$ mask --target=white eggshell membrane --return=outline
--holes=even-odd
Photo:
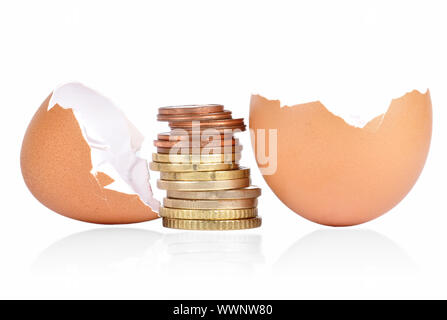
[[[92,172],[93,177],[99,172],[103,172],[113,179],[114,183],[108,184],[105,188],[123,193],[139,195],[142,201],[151,207],[153,211],[158,211],[159,201],[154,198],[150,184],[150,177],[146,160],[141,158],[137,154],[141,147],[144,137],[130,122],[119,108],[109,99],[80,83],[66,83],[55,89],[48,105],[48,111],[56,105],[66,109],[72,109],[74,115],[80,126],[84,138],[91,150]]]

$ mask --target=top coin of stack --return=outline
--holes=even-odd
[[[261,226],[261,219],[257,214],[257,199],[261,192],[259,188],[250,187],[250,170],[239,166],[242,147],[234,136],[238,132],[245,131],[246,127],[242,119],[233,119],[230,111],[224,109],[223,105],[211,104],[207,105],[192,105],[165,107],[159,108],[158,121],[168,121],[171,131],[166,133],[160,133],[154,143],[158,151],[154,154],[149,167],[153,170],[160,171],[160,180],[156,183],[159,188],[167,190],[167,195],[160,210],[160,214],[163,218],[163,226],[171,228],[201,230],[230,230],[254,228]]]

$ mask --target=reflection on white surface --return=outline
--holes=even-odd
[[[42,252],[35,261],[32,270],[37,292],[44,286],[54,294],[62,294],[66,297],[103,297],[120,298],[125,297],[168,298],[255,297],[296,298],[379,298],[405,297],[405,293],[417,294],[413,288],[424,288],[424,277],[420,275],[412,259],[393,241],[375,231],[350,229],[321,229],[301,238],[293,244],[271,265],[266,265],[262,247],[262,236],[248,232],[209,232],[167,231],[163,233],[141,229],[108,227],[95,229],[71,235],[54,243]],[[263,291],[268,286],[268,292]]]
[[[124,275],[128,274],[132,276],[141,275],[146,277],[154,273],[182,277],[186,274],[214,275],[218,273],[222,275],[244,274],[252,272],[256,266],[264,262],[261,247],[261,236],[252,234],[209,232],[187,232],[164,234],[141,229],[125,228],[101,228],[74,234],[56,242],[41,253],[34,264],[33,271],[39,275],[46,276],[79,276]]]
[[[43,251],[37,259],[32,269],[39,274],[50,275],[77,274],[88,274],[92,275],[101,274],[114,271],[124,266],[133,265],[133,269],[139,267],[147,257],[147,252],[162,238],[162,234],[156,232],[132,228],[101,228],[82,232],[71,235],[56,242]]]
[[[214,233],[202,232],[184,233],[166,235],[163,242],[166,258],[163,264],[166,271],[176,275],[182,276],[186,273],[191,274],[214,274],[218,273],[221,275],[244,274],[248,274],[255,270],[256,265],[264,263],[264,258],[261,249],[261,236],[250,234],[235,234],[218,232]]]
[[[287,250],[280,258],[276,264],[276,269],[286,273],[291,272],[319,273],[322,276],[384,274],[392,275],[415,271],[415,265],[412,260],[398,245],[388,238],[376,232],[370,230],[352,229],[324,229],[315,231],[300,239]]]
[[[392,298],[399,294],[402,298],[402,292],[410,293],[420,280],[416,265],[412,260],[396,243],[375,231],[355,229],[326,229],[316,231],[300,239],[287,250],[278,260],[273,269],[279,286],[286,284],[291,288],[295,288],[297,297],[316,298]]]

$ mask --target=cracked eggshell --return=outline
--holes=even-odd
[[[255,139],[257,129],[266,129],[266,140],[268,141],[268,129],[277,129],[277,168],[275,173],[264,175],[266,182],[283,203],[301,216],[317,223],[333,226],[344,226],[360,224],[376,218],[388,211],[401,201],[414,185],[422,170],[429,150],[432,128],[432,108],[429,90],[425,94],[415,91],[393,100],[386,113],[373,119],[362,128],[349,125],[341,118],[328,111],[322,103],[316,102],[280,107],[280,100],[269,100],[258,95],[251,96],[250,115],[250,127],[253,131],[252,142],[258,164],[262,169]]]
[[[149,173],[146,161],[136,156],[144,138],[111,101],[79,83],[69,83],[59,87],[43,102],[30,123],[24,137],[21,153],[21,169],[26,184],[34,196],[44,205],[62,215],[75,219],[88,222],[106,224],[133,223],[156,219],[159,202],[153,198],[149,180]]]

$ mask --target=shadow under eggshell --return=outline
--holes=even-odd
[[[103,188],[114,180],[104,173],[98,172],[95,177],[91,172],[92,168],[90,148],[84,139],[78,122],[71,109],[65,109],[57,105],[48,110],[51,94],[43,103],[34,116],[28,127],[23,141],[21,153],[21,163],[22,173],[26,184],[34,196],[44,205],[60,214],[74,219],[93,223],[110,224],[132,223],[146,221],[158,218],[158,215],[135,194],[127,194]]]
[[[403,199],[413,186],[422,171],[429,150],[432,127],[432,109],[429,91],[424,94],[414,91],[398,99],[393,100],[386,114],[377,117],[361,128],[351,126],[327,110],[321,102],[314,102],[282,108],[279,100],[269,100],[258,95],[252,95],[250,109],[250,127],[255,132],[259,129],[277,129],[277,171],[273,174],[264,176],[265,180],[280,200],[296,213],[310,220],[324,225],[337,226],[356,225],[373,219],[387,212]],[[259,165],[256,142],[252,139],[253,148]]]

